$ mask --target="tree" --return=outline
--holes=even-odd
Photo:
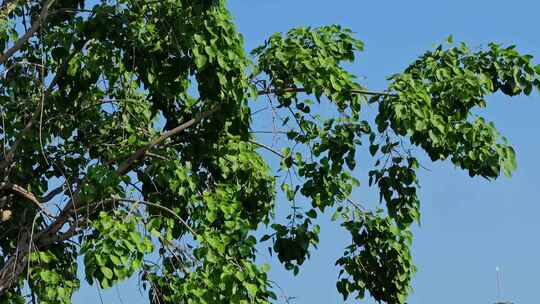
[[[342,270],[336,285],[342,296],[362,298],[366,292],[379,301],[392,304],[405,303],[415,269],[410,252],[412,237],[409,227],[420,219],[417,186],[418,153],[425,153],[434,161],[450,161],[470,174],[492,180],[515,169],[514,151],[492,124],[472,112],[487,105],[485,97],[498,91],[509,96],[530,93],[540,86],[540,65],[533,66],[532,57],[493,43],[487,49],[475,51],[451,41],[425,53],[401,73],[390,76],[387,90],[375,93],[362,86],[343,66],[364,48],[349,29],[334,25],[315,28],[295,28],[284,34],[275,34],[248,56],[223,1],[148,0],[92,1],[77,0],[4,0],[1,7],[0,40],[2,75],[0,79],[1,140],[0,183],[0,303],[69,303],[82,278],[77,272],[78,257],[82,257],[85,280],[105,288],[138,274],[153,303],[268,303],[275,297],[266,266],[255,263],[256,246],[268,246],[285,268],[296,274],[319,242],[316,218],[329,215],[351,235],[351,242],[335,265]],[[369,147],[370,156],[361,159],[374,164],[368,174],[369,185],[379,189],[381,206],[373,210],[349,198],[359,181],[353,175],[361,144]],[[252,128],[254,108],[265,102],[276,128],[271,132],[285,136],[289,145],[280,150],[258,141]],[[292,206],[288,219],[277,219],[273,212],[280,190]],[[366,103],[378,106],[375,120],[361,111]],[[278,157],[281,168],[271,168],[264,157]],[[333,108],[332,112],[322,111],[321,106]]]

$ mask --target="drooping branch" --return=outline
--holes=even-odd
[[[281,153],[273,148],[266,145],[253,140],[249,140],[249,144],[250,143],[268,151],[276,155],[281,158],[285,158],[285,155]],[[358,203],[354,201],[347,197],[346,200],[347,202],[360,211],[364,212],[368,211]],[[293,164],[295,164],[295,162],[293,159]],[[344,195],[343,191],[341,193]]]

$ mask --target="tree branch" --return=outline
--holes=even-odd
[[[29,241],[30,233],[27,232],[22,234],[21,238],[17,241],[17,245],[14,253],[5,263],[0,271],[0,295],[3,295],[5,291],[9,289],[17,280],[27,265],[27,254],[30,247]]]
[[[63,192],[64,190],[64,184],[63,184],[58,187],[50,191],[49,193],[42,197],[41,201],[42,203],[47,202],[54,198],[57,195]]]
[[[0,64],[2,64],[14,54],[21,49],[26,42],[36,33],[48,15],[50,7],[55,0],[47,0],[44,4],[38,19],[34,21],[30,30],[29,30],[21,37],[16,41],[12,47],[7,50],[7,51],[0,55]]]
[[[30,201],[35,205],[48,216],[53,217],[53,215],[47,210],[44,207],[34,194],[20,186],[16,184],[9,183],[3,182],[4,183],[0,183],[0,190],[10,190],[16,193],[20,196]]]
[[[217,106],[210,110],[206,111],[199,114],[194,118],[173,129],[162,134],[162,135],[155,139],[145,146],[139,149],[121,164],[119,166],[116,172],[119,175],[123,175],[128,172],[131,167],[133,163],[143,158],[149,149],[159,144],[168,138],[173,136],[198,123],[218,110],[220,106]]]
[[[287,88],[279,90],[275,89],[262,90],[258,91],[258,95],[265,95],[272,94],[277,95],[285,93],[306,93],[306,89],[304,88],[294,88],[290,87],[292,88]],[[383,96],[394,97],[398,95],[394,94],[385,92],[378,92],[365,90],[353,89],[350,93],[362,95],[379,96]]]
[[[210,110],[202,112],[190,120],[171,130],[164,133],[143,147],[139,149],[121,164],[115,172],[120,176],[124,175],[129,172],[132,166],[135,162],[144,158],[148,150],[154,146],[194,125],[218,110],[221,107],[218,105]],[[73,195],[60,214],[56,219],[43,233],[46,234],[56,234],[67,221],[69,217],[70,212],[75,209],[79,199],[79,188]]]

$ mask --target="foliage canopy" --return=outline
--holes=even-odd
[[[367,293],[379,301],[391,304],[405,303],[415,269],[409,249],[413,238],[409,227],[420,218],[417,191],[418,153],[425,152],[434,162],[447,160],[473,175],[495,180],[502,172],[509,175],[516,166],[514,152],[492,123],[473,113],[488,104],[485,97],[497,92],[507,95],[529,94],[540,85],[540,66],[534,66],[529,55],[522,55],[513,48],[492,44],[481,50],[471,50],[464,44],[450,43],[425,53],[402,72],[389,77],[389,87],[380,93],[367,90],[344,68],[364,47],[349,29],[334,25],[315,28],[295,28],[284,34],[275,34],[248,55],[223,1],[150,0],[3,0],[0,15],[0,68],[1,154],[0,165],[0,303],[69,303],[82,278],[105,288],[138,274],[152,303],[267,303],[276,298],[266,265],[256,264],[256,246],[267,245],[284,267],[296,274],[319,242],[316,218],[329,215],[351,235],[351,242],[335,265],[341,270],[336,286],[342,296],[362,298]],[[366,178],[380,192],[381,206],[373,211],[349,199],[358,182],[353,173],[361,144],[369,147],[370,155],[361,159],[373,164]],[[256,107],[265,102],[269,112],[288,146],[278,150],[258,141],[252,126]],[[283,220],[273,215],[279,190],[290,203],[290,216]],[[378,106],[376,119],[369,119],[361,111],[367,103]],[[273,171],[262,154],[280,158],[280,168]],[[77,275],[77,261],[83,262],[84,275]],[[332,107],[332,116],[320,109]]]

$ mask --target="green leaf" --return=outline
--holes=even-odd
[[[257,285],[251,283],[245,282],[244,283],[244,287],[245,285],[246,289],[251,297],[255,297],[257,294],[259,290],[257,286]]]
[[[109,280],[113,278],[113,271],[110,269],[106,267],[102,266],[101,268],[100,266],[100,270],[103,274],[105,278],[109,279]]]
[[[261,270],[261,271],[267,273],[270,269],[270,265],[266,263],[264,263],[263,265],[262,263]]]
[[[312,209],[310,209],[307,213],[306,211],[306,215],[311,218],[314,219],[318,216],[317,215],[316,210]]]
[[[371,155],[374,156],[375,156],[375,155],[377,152],[379,148],[379,145],[375,144],[371,144],[373,145],[370,145],[369,150]]]

